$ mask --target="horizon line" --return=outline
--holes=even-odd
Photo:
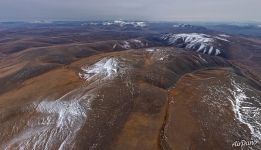
[[[86,20],[81,19],[77,20],[79,19],[72,20],[68,19],[60,19],[62,20],[56,19],[37,19],[33,20],[0,20],[0,23],[13,23],[17,22],[22,23],[44,23],[42,24],[47,23],[64,22],[104,22],[109,21],[107,22],[119,20],[124,21],[142,22],[146,22],[157,23],[155,22],[164,23],[232,23],[250,24],[261,23],[261,21],[211,21],[213,20],[208,21],[198,20],[199,21],[187,20],[172,20],[174,21],[166,20],[150,20],[132,19],[101,19],[97,20],[89,19],[91,20],[86,19]]]

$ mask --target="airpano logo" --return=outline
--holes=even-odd
[[[248,141],[246,140],[242,140],[240,141],[235,141],[232,145],[232,147],[240,147],[253,146],[257,144],[259,142],[252,140]]]

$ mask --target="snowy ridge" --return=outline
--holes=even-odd
[[[122,27],[126,25],[131,25],[135,27],[145,27],[146,25],[146,23],[144,22],[138,22],[140,21],[134,22],[130,22],[119,20],[114,20],[116,21],[108,22],[103,22],[102,25],[118,25]]]
[[[173,34],[169,33],[171,34],[166,34],[161,36],[161,40],[166,41],[169,45],[173,45],[178,47],[193,50],[202,53],[210,55],[216,55],[216,56],[221,54],[223,50],[220,49],[215,46],[215,43],[219,41],[229,42],[228,40],[223,37],[207,35],[208,34],[192,33]]]
[[[122,63],[121,63],[119,59],[115,58],[103,58],[103,59],[90,66],[82,67],[82,73],[79,73],[79,76],[84,79],[86,80],[99,79],[97,78],[106,79],[112,79],[120,74],[124,73],[125,68],[124,67]]]
[[[246,85],[239,83],[236,82],[232,77],[231,82],[232,86],[234,86],[230,90],[233,96],[233,99],[230,99],[230,100],[232,104],[234,113],[235,113],[235,117],[241,122],[249,127],[250,130],[254,140],[256,140],[261,141],[261,107],[260,96],[257,95],[257,96],[248,97],[246,93],[251,92],[251,89],[246,86]]]

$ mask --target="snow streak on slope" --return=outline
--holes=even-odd
[[[228,40],[222,37],[216,36],[206,35],[208,34],[192,33],[174,34],[173,34],[169,33],[171,34],[166,34],[161,36],[161,38],[163,41],[167,41],[168,44],[183,48],[194,50],[205,54],[214,55],[219,55],[221,54],[223,50],[220,50],[222,49],[216,47],[215,44],[220,41],[229,42]]]
[[[236,81],[236,80],[232,78],[231,80],[232,88],[230,91],[233,97],[234,98],[230,100],[233,106],[233,110],[237,119],[244,124],[246,124],[249,128],[254,139],[255,140],[261,141],[261,97],[257,95],[258,96],[250,96],[252,97],[247,96],[249,92],[250,93],[256,93],[256,92],[251,90],[248,86],[243,83],[240,83]]]
[[[228,116],[233,118],[232,123],[226,120],[221,126],[221,130],[226,130],[227,136],[233,135],[244,140],[250,140],[248,135],[251,135],[250,138],[257,143],[261,143],[261,94],[259,90],[254,87],[246,80],[233,73],[229,75],[221,75],[226,77],[224,78],[216,78],[215,76],[206,78],[204,78],[210,81],[203,81],[199,88],[204,92],[208,92],[202,98],[202,102],[207,105],[209,110],[210,116],[212,115],[216,117],[215,120],[217,120]],[[247,131],[245,127],[249,127]],[[228,143],[234,142],[233,140]],[[230,108],[232,112],[231,115]]]
[[[11,127],[14,131],[19,133],[13,133],[15,136],[5,143],[2,149],[28,149],[32,150],[56,148],[59,149],[72,149],[74,146],[74,142],[79,130],[82,128],[86,121],[88,112],[91,108],[90,103],[94,100],[95,96],[94,91],[90,90],[86,87],[84,88],[76,89],[66,94],[60,98],[56,100],[45,100],[38,102],[36,102],[26,108],[23,113],[28,113],[27,116],[28,116],[27,120],[22,120],[26,123],[21,123],[15,124]]]

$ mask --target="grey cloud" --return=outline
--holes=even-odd
[[[43,19],[56,20],[100,20],[117,19],[148,20],[171,21],[248,21],[261,21],[261,9],[259,8],[261,5],[261,0],[186,0],[0,0],[0,20],[39,20]]]

